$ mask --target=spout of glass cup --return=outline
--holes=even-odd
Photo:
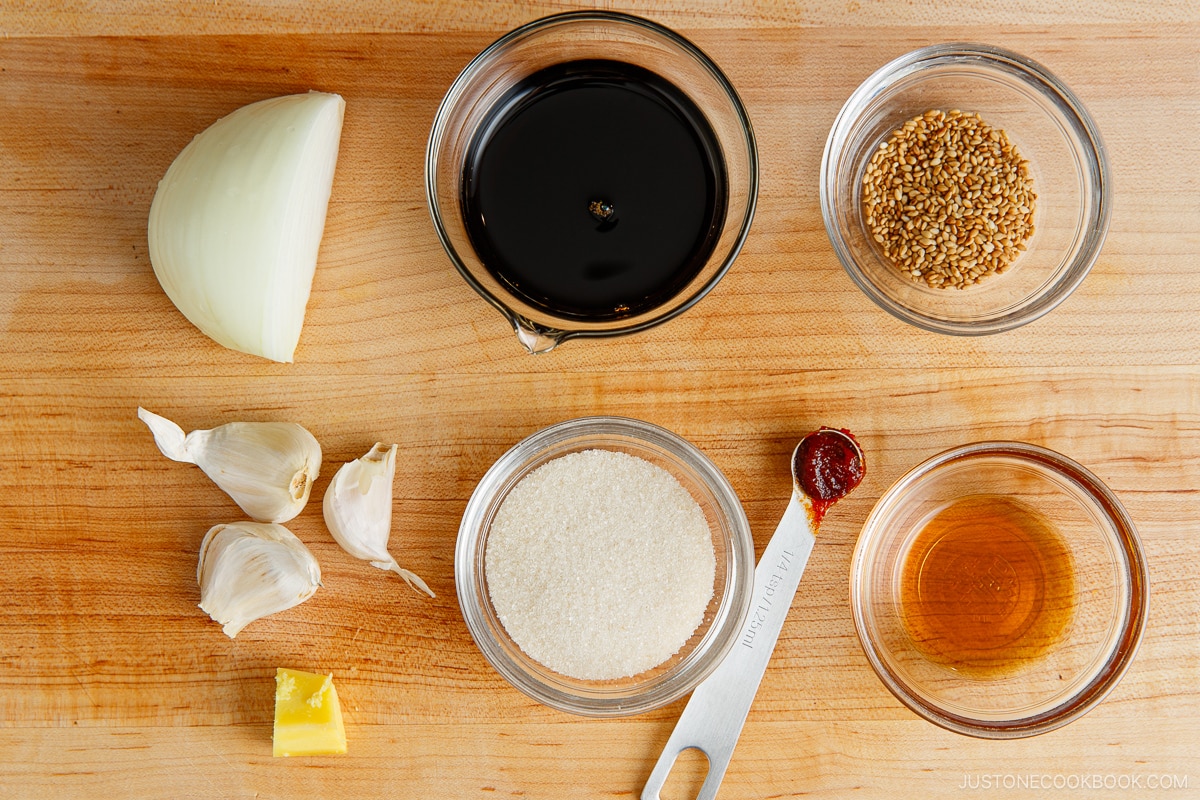
[[[560,344],[568,336],[566,331],[540,325],[513,313],[509,318],[518,340],[530,355],[538,355],[548,353]]]

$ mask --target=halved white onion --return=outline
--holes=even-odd
[[[160,182],[150,210],[148,226],[149,255],[158,280],[169,298],[194,325],[223,346],[280,362],[291,362],[299,339],[323,233],[340,140],[345,104],[340,95],[311,92],[263,100],[236,110],[197,135],[176,158]]]

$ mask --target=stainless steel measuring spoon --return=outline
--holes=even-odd
[[[695,689],[643,789],[641,800],[657,800],[679,754],[690,747],[702,751],[708,759],[708,771],[696,800],[714,800],[793,599],[814,543],[820,520],[827,508],[859,485],[865,471],[862,451],[850,433],[826,427],[805,436],[793,451],[791,462],[793,489],[789,503],[756,568],[751,610],[733,649],[709,677]]]

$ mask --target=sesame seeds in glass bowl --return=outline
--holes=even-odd
[[[904,123],[873,155],[862,178],[863,210],[871,237],[903,275],[934,288],[966,288],[1006,271],[1026,249],[1035,229],[1036,191],[1029,173],[1029,165],[1002,130],[992,128],[977,114],[932,109]]]
[[[1042,66],[1023,56],[987,45],[954,43],[924,47],[893,60],[864,81],[846,102],[833,125],[825,148],[821,173],[821,208],[830,242],[849,276],[870,299],[896,317],[925,330],[956,335],[980,335],[1007,331],[1038,319],[1062,302],[1085,278],[1099,254],[1109,225],[1111,180],[1104,147],[1094,121],[1070,89]]]

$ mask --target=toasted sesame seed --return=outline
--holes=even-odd
[[[1024,160],[1003,131],[990,128],[978,114],[932,109],[902,124],[875,152],[863,176],[863,202],[869,233],[902,274],[936,288],[964,288],[992,275],[1004,272],[1026,247],[1034,231],[1035,195],[1028,161]]]

